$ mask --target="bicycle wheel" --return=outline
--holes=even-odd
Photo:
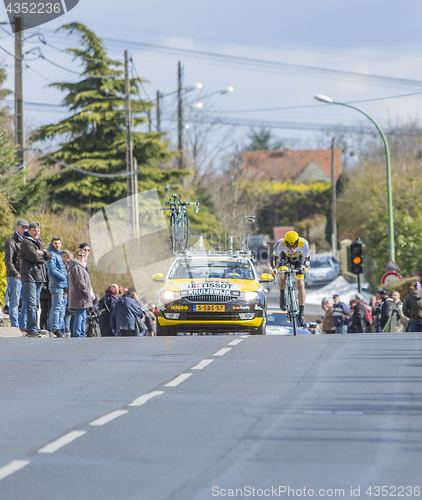
[[[170,218],[169,235],[170,248],[173,254],[175,254],[177,250],[177,236],[176,221],[174,215],[172,214]]]
[[[188,217],[186,212],[184,212],[182,222],[182,251],[186,251],[188,249],[189,243],[189,232]]]
[[[289,288],[289,299],[290,305],[289,303],[290,314],[292,322],[294,335],[296,336],[297,334],[297,320],[295,312],[294,292],[293,292],[292,288]]]

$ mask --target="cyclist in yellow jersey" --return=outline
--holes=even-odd
[[[298,322],[300,326],[306,326],[306,320],[304,316],[304,307],[306,294],[305,289],[304,275],[306,274],[310,263],[310,253],[309,244],[306,239],[299,237],[298,233],[294,231],[289,231],[284,238],[280,239],[277,243],[272,256],[272,275],[275,276],[279,273],[278,284],[280,291],[280,309],[286,310],[286,304],[285,289],[287,278],[285,272],[292,268],[302,271],[296,275],[299,307],[299,315]],[[277,270],[277,258],[279,261]]]

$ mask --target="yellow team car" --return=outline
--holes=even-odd
[[[213,333],[241,331],[246,331],[252,334],[264,335],[266,323],[266,300],[264,288],[259,283],[273,280],[270,274],[262,274],[259,280],[252,262],[250,254],[243,252],[222,253],[212,252],[204,252],[194,253],[188,252],[177,257],[164,280],[163,274],[156,274],[151,279],[165,283],[157,294],[157,336],[175,335],[179,332],[209,332]]]

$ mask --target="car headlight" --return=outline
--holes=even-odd
[[[180,296],[179,292],[177,292],[168,290],[161,293],[161,295],[162,299],[168,301],[174,300],[179,298]]]
[[[239,316],[240,320],[249,320],[254,319],[255,315],[255,313],[239,313]]]
[[[166,313],[165,311],[164,316],[167,319],[173,320],[177,320],[179,318],[180,314],[181,313]]]
[[[240,298],[245,300],[248,301],[258,300],[259,298],[259,292],[253,291],[255,292],[245,291],[247,292],[243,292],[240,294]]]

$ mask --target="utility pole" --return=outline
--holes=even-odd
[[[336,187],[335,164],[335,137],[332,140],[332,150],[331,173],[331,184],[332,182],[331,191],[331,214],[332,236],[332,251],[335,252],[337,251],[337,231],[336,208]]]
[[[179,153],[178,166],[179,170],[183,168],[183,112],[182,91],[182,87],[183,71],[182,66],[180,60],[178,63],[178,124],[178,149]]]
[[[126,138],[126,172],[133,174],[133,154],[131,136],[131,118],[130,95],[129,65],[129,58],[128,51],[125,49],[125,116]],[[127,200],[128,222],[128,228],[134,228],[134,224],[135,220],[134,215],[134,207],[132,194],[134,194],[134,175],[128,175],[127,180]]]
[[[157,127],[157,132],[161,132],[161,119],[160,112],[161,114],[160,105],[160,98],[161,96],[159,91],[157,89],[156,100],[156,111]]]
[[[22,16],[16,16],[15,19],[15,145],[18,145],[20,150],[16,153],[16,158],[20,166],[24,163],[24,150],[25,146],[24,127],[23,100],[23,74],[22,69],[23,55],[23,23]]]

